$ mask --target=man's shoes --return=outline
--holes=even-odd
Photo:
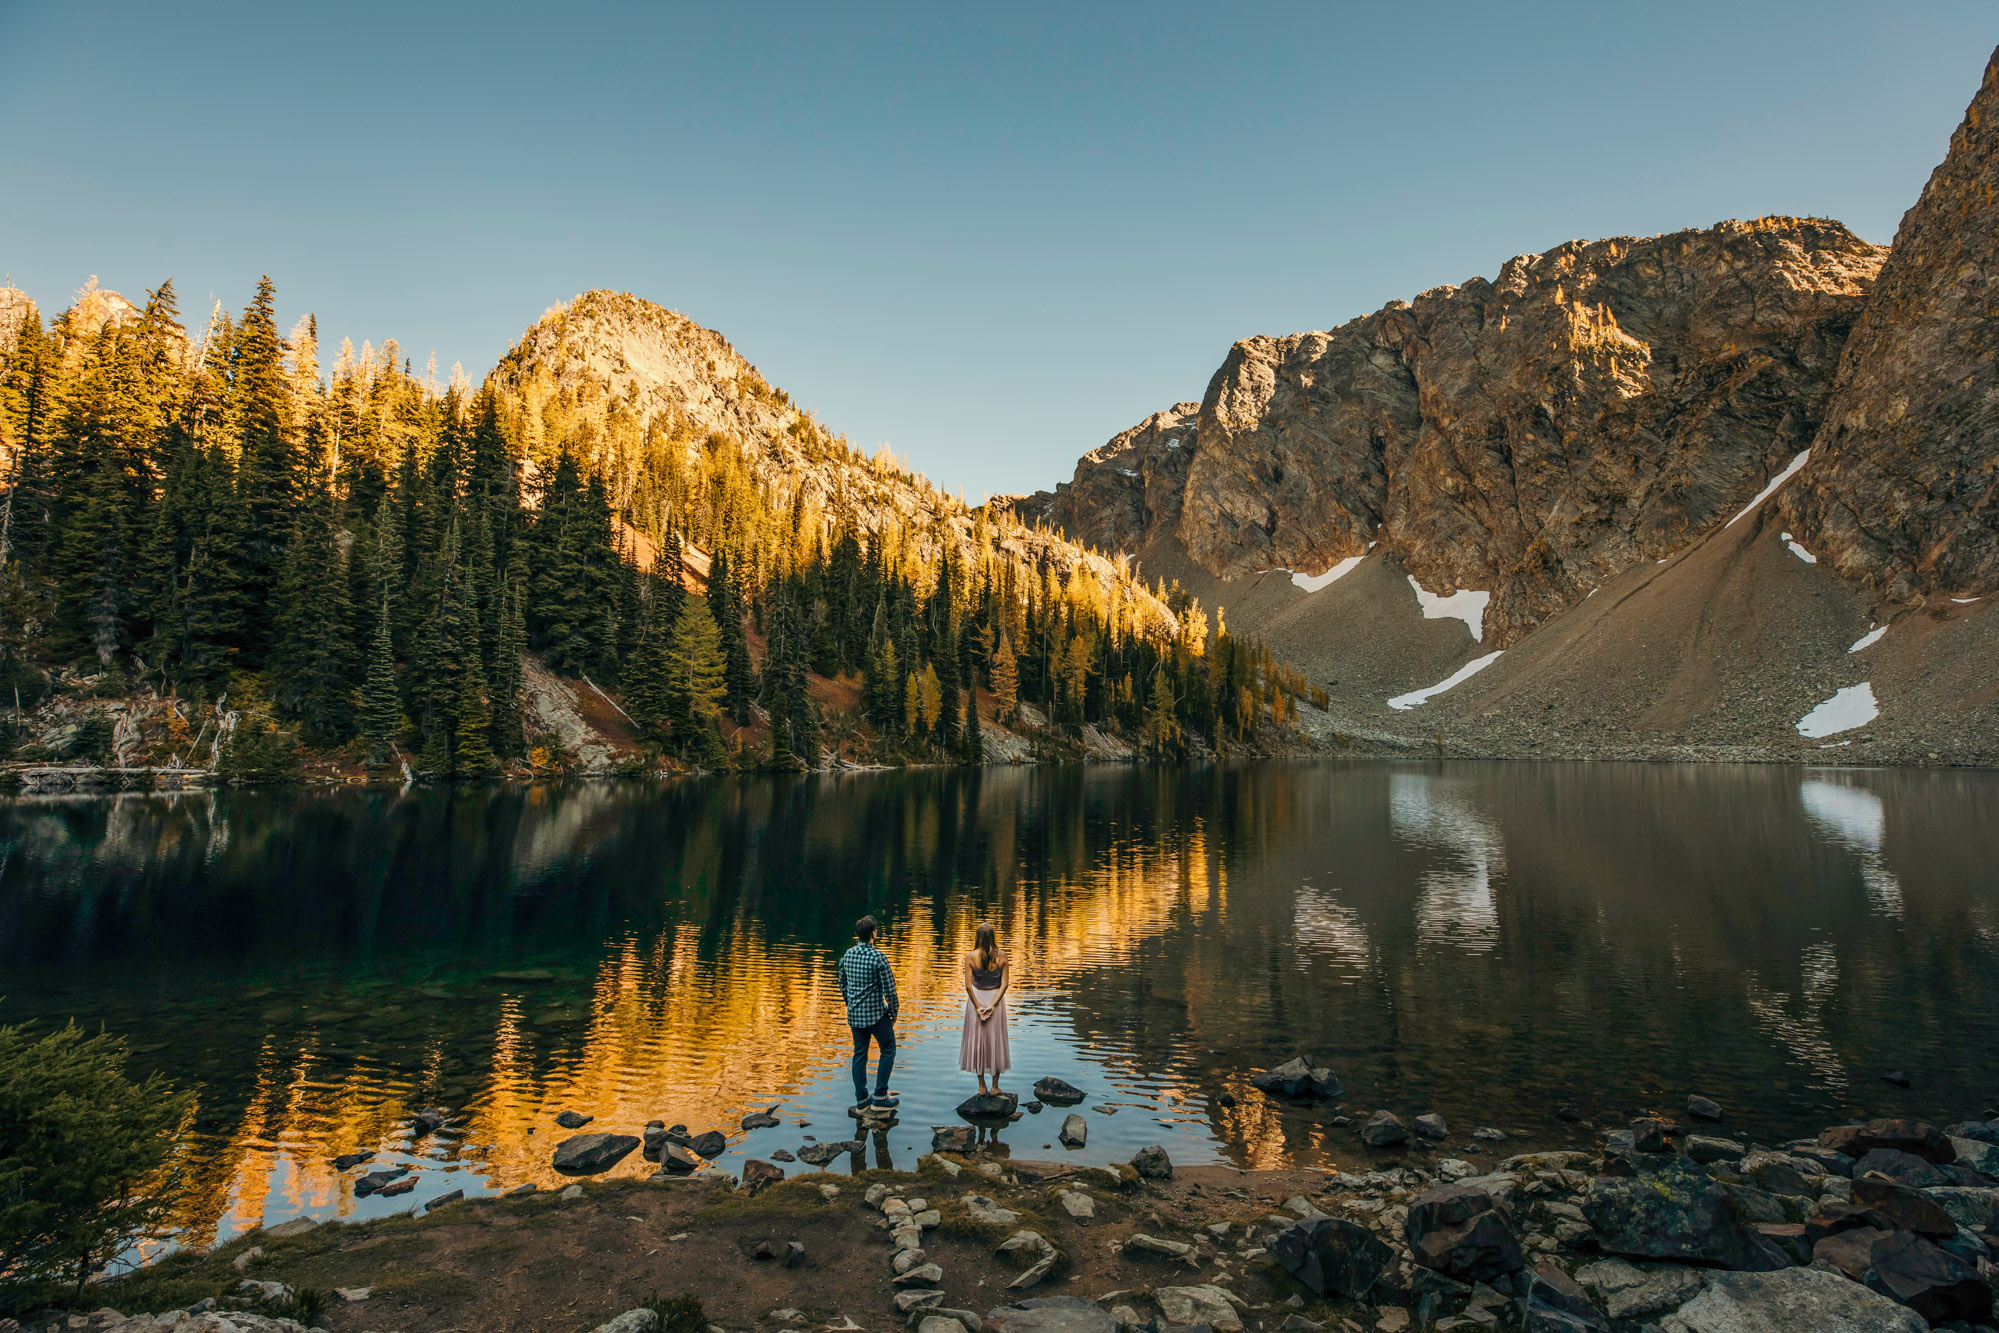
[[[893,1094],[883,1093],[877,1093],[871,1100],[873,1106],[886,1109],[892,1109],[899,1106],[899,1098]]]
[[[867,1097],[863,1097],[855,1103],[852,1109],[858,1111],[863,1111],[868,1109],[875,1101]]]

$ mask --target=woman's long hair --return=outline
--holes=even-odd
[[[990,972],[993,968],[996,951],[996,939],[994,927],[988,922],[980,922],[975,929],[975,948],[978,953],[980,970]]]

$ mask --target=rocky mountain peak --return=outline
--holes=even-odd
[[[1231,348],[1190,423],[1179,406],[1123,434],[1080,462],[1073,480],[1046,500],[1047,518],[1071,535],[1109,549],[1134,550],[1169,534],[1207,571],[1231,579],[1278,566],[1317,574],[1380,543],[1432,593],[1487,592],[1486,639],[1502,646],[1636,562],[1666,556],[1733,514],[1811,441],[1847,334],[1886,253],[1832,220],[1770,217],[1651,237],[1577,241],[1506,261],[1496,278],[1434,288],[1328,331],[1245,338]]]
[[[1868,581],[1902,599],[1926,593],[1985,594],[1999,589],[1999,202],[1999,50],[1995,52],[1945,157],[1900,225],[1893,249],[1844,354],[1809,464],[1782,499],[1786,513],[1843,575]]]

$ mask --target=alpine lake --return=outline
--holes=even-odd
[[[1771,1144],[1850,1116],[1967,1117],[1999,1100],[1999,772],[1719,766],[1304,761],[1175,767],[1066,766],[421,789],[256,790],[23,798],[0,804],[0,1022],[103,1026],[129,1039],[134,1064],[200,1090],[182,1240],[203,1245],[296,1216],[359,1218],[410,1210],[441,1194],[566,1185],[550,1164],[564,1110],[594,1117],[588,1129],[637,1134],[649,1119],[728,1136],[711,1170],[852,1137],[849,1034],[833,971],[860,914],[875,914],[901,986],[900,1123],[829,1169],[914,1164],[974,1085],[956,1065],[964,1006],[956,959],[985,919],[1015,956],[1009,1092],[1052,1074],[1085,1091],[1086,1147],[1064,1149],[1055,1106],[988,1132],[989,1152],[1110,1164],[1156,1142],[1178,1163],[1360,1165],[1359,1123],[1375,1110],[1443,1114],[1453,1132],[1431,1155],[1476,1157],[1589,1142],[1643,1108],[1678,1114],[1696,1091],[1722,1103],[1730,1135]],[[1251,1089],[1251,1076],[1304,1052],[1339,1072],[1340,1103],[1281,1103]],[[361,1170],[412,1166],[417,1188],[397,1198],[354,1196]],[[419,1135],[411,1117],[430,1106],[448,1113],[443,1128]],[[742,1117],[774,1106],[780,1126],[743,1132]],[[373,1162],[341,1173],[331,1159],[363,1150]],[[612,1174],[655,1170],[635,1151]]]

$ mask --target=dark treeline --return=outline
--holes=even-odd
[[[223,716],[240,718],[224,754],[245,775],[285,769],[296,742],[431,774],[483,775],[531,755],[523,676],[535,666],[613,693],[647,745],[708,768],[728,761],[725,722],[758,728],[738,743],[738,761],[789,767],[815,762],[829,737],[880,757],[979,758],[978,692],[1002,721],[1032,705],[1061,727],[1099,724],[1175,753],[1197,737],[1221,747],[1288,719],[1303,683],[1257,646],[1231,637],[1177,590],[1149,593],[1120,567],[1031,557],[979,513],[881,513],[771,474],[735,439],[655,422],[612,465],[580,396],[417,376],[396,347],[343,349],[324,377],[311,319],[281,335],[269,279],[236,320],[218,312],[190,339],[166,283],[137,310],[93,290],[50,325],[27,316],[0,357],[0,443],[8,464],[0,515],[0,685],[28,701],[81,682],[105,697],[147,688],[190,706],[173,714],[190,752]],[[858,676],[859,707],[826,709],[813,680]]]

